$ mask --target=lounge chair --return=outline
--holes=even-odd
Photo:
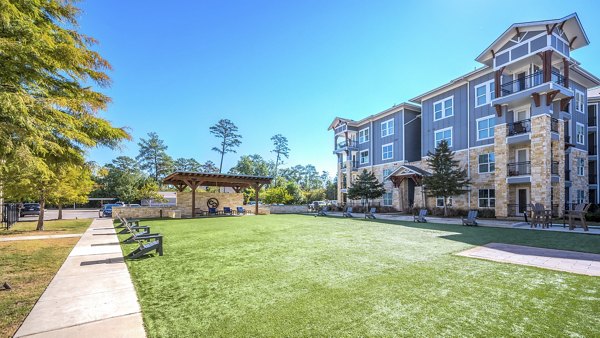
[[[229,207],[224,207],[223,210],[223,214],[226,215],[233,215],[233,212],[231,208]]]
[[[131,235],[131,236],[124,240],[123,239],[123,243],[128,244],[138,240],[146,240],[154,238],[156,236],[161,235],[159,234],[151,234],[150,231],[149,227],[142,227],[145,228],[141,231],[137,231],[128,225],[126,225],[127,229]]]
[[[421,222],[426,223],[427,221],[425,217],[427,214],[427,210],[425,209],[420,209],[419,213],[414,215],[413,216],[413,221],[421,223]]]
[[[581,221],[581,226],[585,231],[589,231],[586,221],[585,217],[588,210],[591,204],[579,204],[575,206],[574,210],[570,210],[568,214],[569,226],[569,230],[573,230],[577,227],[574,221]]]
[[[139,221],[137,222],[132,222],[124,218],[123,219],[123,224],[122,222],[123,228],[117,233],[120,234],[125,234],[130,233],[134,230],[143,230],[149,232],[149,227],[147,226],[143,226],[139,225]]]
[[[468,213],[467,218],[462,217],[462,225],[473,226],[477,226],[478,224],[476,220],[477,219],[478,211],[476,210],[470,210]]]
[[[246,211],[243,207],[239,207],[239,205],[236,209],[236,214],[239,215],[246,215]]]
[[[346,211],[342,214],[343,217],[347,217],[351,218],[353,217],[352,214],[353,210],[352,209],[354,208],[350,207],[347,207]]]
[[[209,206],[208,215],[218,215],[218,212],[216,208],[210,208]]]
[[[160,256],[163,256],[163,235],[158,235],[154,237],[152,241],[136,240],[140,246],[134,250],[127,255],[127,258],[136,259],[141,257],[154,251]]]
[[[327,216],[327,215],[326,211],[327,212],[329,211],[329,207],[325,206],[325,207],[318,209],[317,214],[316,212],[315,217],[320,216]]]
[[[543,228],[548,228],[552,223],[552,214],[551,210],[545,210],[544,206],[540,203],[536,203],[533,207],[532,211],[533,215],[532,218],[531,227],[537,227],[539,224]]]
[[[125,228],[125,223],[133,224],[135,225],[139,225],[139,219],[127,219],[119,215],[117,216],[120,222],[120,224],[114,227],[117,228]]]
[[[376,219],[375,215],[376,211],[376,209],[377,208],[374,207],[370,208],[370,209],[368,213],[365,213],[365,218],[374,219]]]

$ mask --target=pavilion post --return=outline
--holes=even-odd
[[[255,215],[258,215],[259,211],[259,192],[262,186],[262,184],[256,183],[254,187],[255,191]]]

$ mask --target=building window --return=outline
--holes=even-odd
[[[478,107],[488,104],[495,98],[495,89],[494,80],[492,80],[475,87],[475,95],[476,97],[475,106]]]
[[[383,181],[392,173],[392,169],[383,169],[382,180]]]
[[[436,199],[436,206],[439,207],[444,207],[444,198],[442,196],[438,196]],[[452,206],[452,197],[449,197],[447,206]]]
[[[491,153],[484,154],[480,154],[478,159],[479,161],[479,173],[486,173],[495,172],[495,157],[494,152],[489,152]]]
[[[441,130],[435,131],[435,146],[437,147],[439,143],[443,140],[447,141],[449,147],[452,147],[452,127],[448,128],[446,128]]]
[[[584,190],[577,190],[576,202],[577,204],[581,204],[584,203],[585,198],[585,194]]]
[[[393,159],[393,143],[391,143],[382,146],[382,160],[388,160]]]
[[[579,144],[584,145],[585,133],[585,126],[581,123],[577,122],[576,125],[576,142]]]
[[[493,115],[487,117],[481,118],[477,120],[477,140],[482,140],[489,139],[494,137],[495,118]]]
[[[495,189],[480,189],[479,192],[479,207],[482,208],[494,208],[495,206]]]
[[[391,192],[386,192],[383,196],[383,205],[386,206],[392,206],[393,198],[393,193]]]
[[[582,158],[578,158],[577,166],[577,170],[578,176],[584,176],[585,172],[585,160]]]
[[[360,154],[359,158],[360,164],[365,164],[369,163],[369,151],[367,150],[363,151],[361,151]]]
[[[381,137],[389,136],[394,134],[394,119],[390,119],[381,123]]]
[[[575,91],[575,107],[576,111],[583,113],[584,111],[584,105],[585,97],[583,92],[576,90]]]
[[[453,116],[453,96],[433,103],[434,111],[434,120],[438,120],[452,116]]]
[[[366,128],[359,131],[359,143],[364,143],[369,141],[369,128]]]

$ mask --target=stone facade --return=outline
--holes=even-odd
[[[304,213],[308,212],[308,206],[306,205],[271,205],[270,207],[269,205],[270,213],[273,214],[287,214]]]
[[[496,217],[507,217],[508,213],[509,195],[508,186],[506,182],[507,172],[507,166],[509,159],[509,148],[506,141],[507,129],[507,125],[505,124],[495,125],[494,135],[495,171],[494,177],[495,183],[495,192],[496,202],[495,213]]]
[[[238,206],[243,206],[243,194],[239,193],[217,193],[196,191],[196,197],[195,206],[197,210],[208,210],[207,201],[211,198],[216,198],[219,202],[218,210],[222,210],[223,207],[229,207],[234,209]],[[191,217],[192,213],[192,196],[191,192],[185,191],[183,192],[177,192],[177,209],[181,210],[184,217]],[[245,206],[246,209],[250,209],[250,206]]]
[[[121,207],[114,206],[112,209],[112,217],[115,218],[119,216],[130,219],[137,218],[135,219],[154,218],[165,218],[169,217],[173,218],[174,212],[180,210],[176,207],[129,207],[125,206]]]
[[[588,182],[589,180],[588,172],[589,174],[589,165],[587,152],[575,148],[571,148],[570,151],[569,162],[570,160],[570,178],[571,186],[569,190],[570,193],[569,200],[572,204],[577,202],[577,190],[584,190],[584,201],[586,204],[589,200]],[[581,157],[584,161],[584,169],[583,176],[580,176],[578,172],[578,162]]]

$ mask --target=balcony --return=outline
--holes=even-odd
[[[565,169],[565,181],[570,181],[571,179],[570,175],[570,171],[569,169]]]
[[[588,155],[590,156],[594,156],[598,154],[597,150],[597,146],[594,144],[590,144],[588,150]]]
[[[350,161],[352,171],[356,171],[358,168],[358,161]],[[343,170],[347,169],[347,162],[345,161],[341,163],[341,169]]]
[[[523,120],[507,124],[507,136],[511,136],[528,133],[531,132],[531,120],[529,119],[525,119],[527,120]]]
[[[596,117],[595,113],[588,115],[588,127],[596,127],[597,125]]]
[[[523,162],[507,163],[507,172],[509,177],[531,175],[531,163],[530,161],[527,161]]]
[[[534,73],[517,79],[503,84],[501,86],[501,97],[503,97],[526,90],[537,86],[543,84],[543,75],[542,71],[538,71]],[[551,78],[551,82],[564,86],[565,84],[565,80],[564,76],[557,72],[553,70]]]
[[[336,144],[336,149],[335,147],[334,153],[337,153],[342,151],[351,150],[358,150],[358,145],[357,141],[350,139],[343,141]]]
[[[559,123],[558,119],[554,118],[552,118],[551,121],[551,131],[554,132],[558,133],[559,131]]]
[[[597,184],[597,174],[595,173],[590,173],[589,176],[589,184]]]
[[[559,162],[557,161],[552,161],[551,164],[551,174],[554,175],[559,175]]]

